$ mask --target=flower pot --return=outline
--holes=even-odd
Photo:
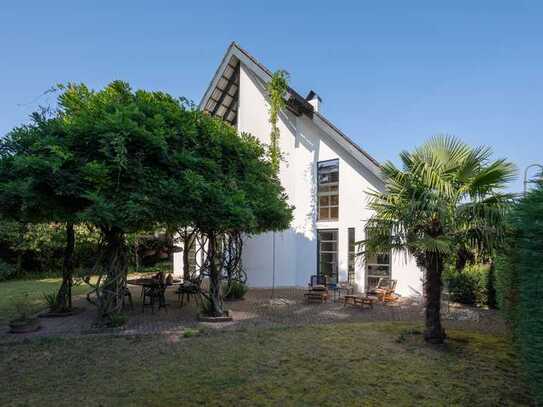
[[[24,319],[14,320],[10,322],[10,333],[28,333],[36,331],[41,328],[41,324],[39,318],[31,318],[29,319]]]

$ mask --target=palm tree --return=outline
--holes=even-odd
[[[473,148],[450,136],[436,136],[411,153],[405,151],[400,154],[402,169],[389,162],[385,163],[382,168],[385,184],[384,191],[370,193],[370,206],[374,215],[369,219],[366,240],[360,242],[361,255],[386,252],[406,252],[414,256],[419,266],[424,270],[425,320],[425,340],[431,343],[444,343],[445,333],[441,325],[440,304],[442,284],[441,276],[446,261],[461,248],[488,251],[499,241],[503,233],[503,218],[513,196],[499,192],[505,185],[515,177],[515,166],[503,159],[491,161],[491,150],[486,147]]]

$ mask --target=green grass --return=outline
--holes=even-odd
[[[28,302],[32,309],[37,312],[42,309],[46,308],[46,303],[44,299],[44,294],[49,294],[57,292],[61,284],[61,278],[46,278],[42,279],[16,280],[0,283],[0,323],[5,323],[14,317],[16,313],[16,304],[28,293]],[[85,293],[90,289],[86,284],[80,284],[73,287],[73,295],[77,295]]]
[[[517,359],[506,339],[501,337],[458,331],[449,331],[450,339],[445,347],[432,347],[424,344],[415,325],[400,323],[358,323],[230,332],[205,332],[190,336],[91,337],[41,340],[0,346],[0,405],[110,406],[229,405],[243,406],[272,405],[312,406],[316,405],[421,406],[524,406],[532,404],[526,389],[520,380]]]

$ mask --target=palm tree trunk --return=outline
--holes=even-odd
[[[427,253],[425,263],[426,267],[425,298],[426,302],[425,313],[425,330],[424,337],[427,342],[434,344],[440,344],[444,342],[445,336],[445,332],[442,327],[440,310],[441,306],[442,274],[444,266],[443,258],[439,254],[433,253]]]
[[[55,312],[66,312],[72,310],[72,299],[73,271],[74,270],[73,257],[75,246],[75,235],[74,224],[69,221],[66,225],[66,244],[64,254],[63,268],[62,283],[56,297],[55,304]]]

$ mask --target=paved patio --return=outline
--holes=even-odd
[[[35,337],[46,337],[113,334],[124,335],[160,334],[178,336],[188,329],[243,329],[263,327],[313,325],[343,322],[402,321],[423,322],[423,307],[418,299],[401,299],[395,303],[383,304],[376,304],[373,309],[366,308],[362,309],[343,305],[341,301],[321,304],[306,304],[304,298],[302,289],[276,289],[273,294],[270,289],[250,289],[244,300],[226,302],[226,308],[230,310],[234,321],[223,323],[204,323],[197,320],[198,307],[195,303],[185,304],[182,308],[178,302],[174,287],[170,287],[167,291],[166,297],[168,305],[167,309],[155,310],[154,314],[149,307],[142,312],[139,287],[130,287],[134,303],[134,309],[127,312],[128,320],[124,327],[112,329],[95,329],[93,324],[96,313],[94,306],[88,303],[84,297],[77,297],[74,301],[75,305],[82,309],[81,313],[72,316],[59,318],[41,318],[42,328],[34,333],[16,335],[8,333],[8,326],[0,326],[0,342],[12,341]],[[503,332],[504,324],[496,311],[457,306],[448,307],[444,304],[444,319],[446,327],[497,332]]]

